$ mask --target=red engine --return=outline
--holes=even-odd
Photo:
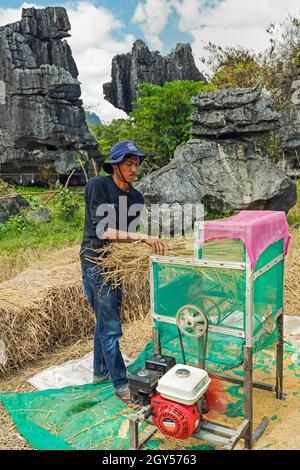
[[[196,405],[185,405],[162,397],[159,393],[155,393],[151,399],[151,405],[153,406],[152,419],[155,426],[165,435],[179,439],[187,439],[194,433],[199,426],[201,420],[199,411]]]

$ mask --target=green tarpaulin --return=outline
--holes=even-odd
[[[129,437],[128,414],[135,412],[127,408],[125,404],[114,397],[114,392],[111,382],[101,384],[67,387],[62,389],[41,391],[29,393],[2,393],[0,397],[2,402],[14,421],[19,431],[35,449],[45,450],[54,449],[60,450],[65,449],[91,450],[110,449],[129,449]],[[225,413],[229,416],[242,416],[243,406],[243,388],[236,385],[226,384],[228,397],[234,397],[234,403],[229,403]],[[267,374],[275,374],[275,362],[271,351],[260,351],[255,358],[255,369],[260,369]],[[146,357],[152,355],[152,343],[149,343],[134,363],[130,366],[129,371],[144,366]],[[299,376],[299,368],[296,363],[291,361],[292,355],[294,361],[298,351],[291,344],[287,344],[285,348],[285,355],[295,373]],[[158,449],[162,440],[154,435],[146,444],[146,449]],[[182,441],[182,449],[209,449],[214,448],[199,441],[199,445],[192,447],[188,445],[188,441]],[[242,376],[243,371],[239,367],[235,372],[238,376]],[[172,350],[164,349],[165,354],[173,354]],[[299,353],[295,361],[299,361]],[[180,361],[180,355],[176,359]],[[296,378],[297,384],[300,378]],[[214,370],[220,371],[220,368]]]

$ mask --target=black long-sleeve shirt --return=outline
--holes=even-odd
[[[96,264],[88,259],[95,260],[99,255],[96,251],[110,241],[99,238],[108,227],[120,230],[133,232],[138,222],[144,200],[142,194],[134,188],[130,186],[130,191],[126,192],[120,189],[115,183],[112,176],[95,176],[88,181],[85,191],[85,219],[83,231],[83,240],[80,251],[80,260],[83,265],[93,266]],[[140,206],[131,207],[136,203]]]

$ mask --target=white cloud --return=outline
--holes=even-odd
[[[118,41],[113,38],[113,32],[116,30],[122,30],[124,26],[121,21],[114,17],[110,11],[101,7],[96,7],[88,1],[80,1],[75,6],[71,3],[65,5],[71,25],[71,37],[67,39],[79,72],[79,79],[81,83],[82,96],[83,102],[86,107],[96,112],[102,120],[107,121],[120,117],[127,117],[124,112],[115,108],[108,102],[104,98],[102,90],[102,84],[110,80],[112,58],[117,54],[129,52],[135,39],[133,35],[129,34],[124,35],[123,41]],[[23,3],[20,8],[0,8],[0,26],[20,20],[22,7],[24,8],[34,6],[37,8],[45,8],[33,3]]]
[[[129,52],[135,39],[131,34],[124,35],[123,41],[118,41],[113,38],[113,32],[123,28],[124,26],[110,11],[102,7],[97,7],[86,1],[82,1],[77,4],[75,8],[71,5],[66,7],[71,25],[71,36],[68,40],[76,63],[79,71],[79,80],[81,81],[82,97],[85,106],[96,111],[102,120],[109,121],[115,118],[127,116],[124,112],[115,108],[103,98],[102,84],[110,80],[111,74],[111,66],[112,58],[117,54]]]
[[[36,3],[31,3],[25,2],[18,8],[0,8],[0,26],[3,26],[12,23],[21,19],[21,16],[22,8],[27,8],[31,7],[40,8],[44,8]]]
[[[104,45],[104,41],[108,41],[106,48],[107,51],[113,42],[110,35],[113,30],[122,28],[123,26],[122,22],[115,18],[111,12],[104,8],[98,8],[89,2],[87,1],[80,1],[75,8],[70,5],[67,9],[68,14],[71,25],[72,42],[76,47],[77,52],[85,50],[94,47],[98,48]]]
[[[242,46],[260,53],[269,46],[268,34],[266,32],[266,28],[272,23],[281,23],[289,13],[294,14],[300,13],[299,0],[253,0],[250,2],[247,0],[224,0],[212,9],[201,12],[202,1],[194,0],[173,0],[172,4],[179,16],[178,28],[183,32],[189,32],[194,39],[191,45],[194,53],[196,65],[203,71],[203,65],[200,60],[201,57],[205,57],[207,53],[205,52],[204,47],[209,41],[223,47],[228,46]]]
[[[146,9],[144,4],[140,3],[138,3],[135,10],[133,18],[133,22],[137,23],[141,23],[145,21],[147,17],[146,13]]]
[[[250,2],[246,0],[225,0],[213,9],[201,15],[201,22],[207,26],[223,25],[224,29],[231,28],[248,28],[257,27],[264,28],[272,22],[280,21],[287,11],[295,10],[295,11],[299,10],[299,0],[253,0]]]
[[[133,17],[133,22],[140,25],[141,29],[144,33],[145,39],[150,48],[155,49],[161,50],[163,48],[163,44],[159,36],[166,26],[169,16],[172,10],[172,6],[170,0],[148,0],[144,3],[138,3],[135,10]]]
[[[198,25],[201,24],[201,12],[200,12],[203,1],[201,0],[173,0],[172,3],[173,8],[175,9],[179,16],[179,22],[178,24],[179,30],[184,32],[189,31],[192,29],[197,29]]]

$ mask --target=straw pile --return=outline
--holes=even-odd
[[[53,349],[61,345],[68,345],[91,334],[94,323],[94,316],[83,295],[79,264],[75,263],[57,268],[24,271],[14,279],[0,283],[0,357],[1,361],[0,368],[0,376],[13,369],[21,367],[31,360],[41,357]]]
[[[285,314],[289,315],[300,316],[300,231],[292,233],[292,237],[293,243],[290,249],[285,262],[285,290],[284,294],[285,300]]]
[[[47,246],[47,251],[45,254],[45,246],[37,247],[28,247],[9,253],[0,254],[0,263],[1,267],[0,276],[0,282],[10,279],[16,276],[21,272],[28,268],[48,268],[67,264],[74,263],[78,260],[79,247],[77,245],[73,246],[66,246],[65,249],[62,245],[60,249],[55,249],[51,246]]]
[[[154,254],[152,248],[139,241],[128,244],[120,243],[111,243],[102,248],[99,252],[103,257],[100,262],[105,271],[104,277],[113,287],[122,286],[123,290],[122,307],[121,317],[124,323],[132,322],[145,317],[149,313],[150,307],[149,268],[149,256]],[[189,257],[193,256],[193,238],[187,238],[185,239],[175,239],[166,241],[168,246],[168,251],[167,255],[174,256]]]

